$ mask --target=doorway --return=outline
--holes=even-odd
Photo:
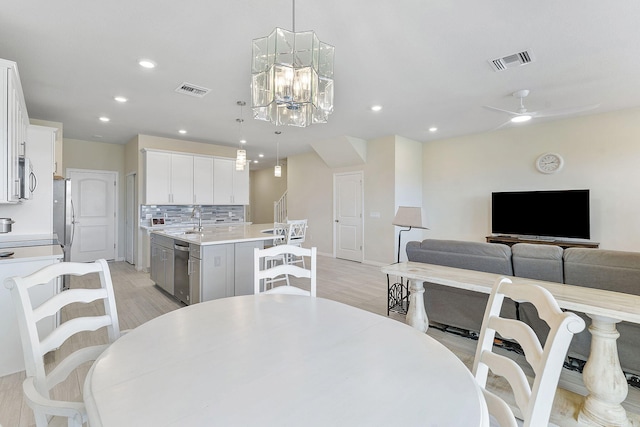
[[[359,262],[363,262],[363,217],[362,213],[363,199],[363,171],[358,172],[340,173],[334,174],[334,250],[336,258],[344,259]]]
[[[90,262],[100,259],[112,260],[116,259],[117,189],[117,183],[118,173],[113,171],[102,171],[75,169],[67,169],[67,175],[71,180],[71,193],[75,206],[75,234],[74,243],[71,248],[71,261],[78,262]]]

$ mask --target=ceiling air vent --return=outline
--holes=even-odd
[[[490,60],[488,60],[494,71],[502,71],[508,68],[512,68],[521,66],[533,62],[535,59],[531,51],[527,50],[521,52]]]
[[[209,88],[202,87],[185,82],[175,89],[176,92],[189,95],[201,98],[205,96],[210,90]]]

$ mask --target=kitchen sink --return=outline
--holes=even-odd
[[[183,234],[198,234],[203,235],[204,233],[204,231],[190,230],[186,230],[188,231],[184,231]]]

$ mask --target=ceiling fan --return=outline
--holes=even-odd
[[[506,113],[512,116],[510,120],[499,127],[505,126],[510,123],[519,123],[528,121],[535,117],[536,118],[549,117],[575,114],[597,108],[600,104],[596,104],[587,106],[537,111],[529,111],[524,105],[524,98],[529,95],[530,91],[526,89],[513,92],[512,96],[518,99],[520,103],[519,107],[516,111],[512,111],[490,106],[484,106],[484,108],[495,111]]]

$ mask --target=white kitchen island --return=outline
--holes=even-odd
[[[220,225],[205,227],[202,232],[196,232],[193,227],[185,228],[168,228],[151,232],[151,279],[161,288],[186,304],[191,304],[226,297],[253,294],[253,248],[263,248],[266,242],[271,242],[274,237],[271,231],[273,224],[238,224],[236,225]]]

